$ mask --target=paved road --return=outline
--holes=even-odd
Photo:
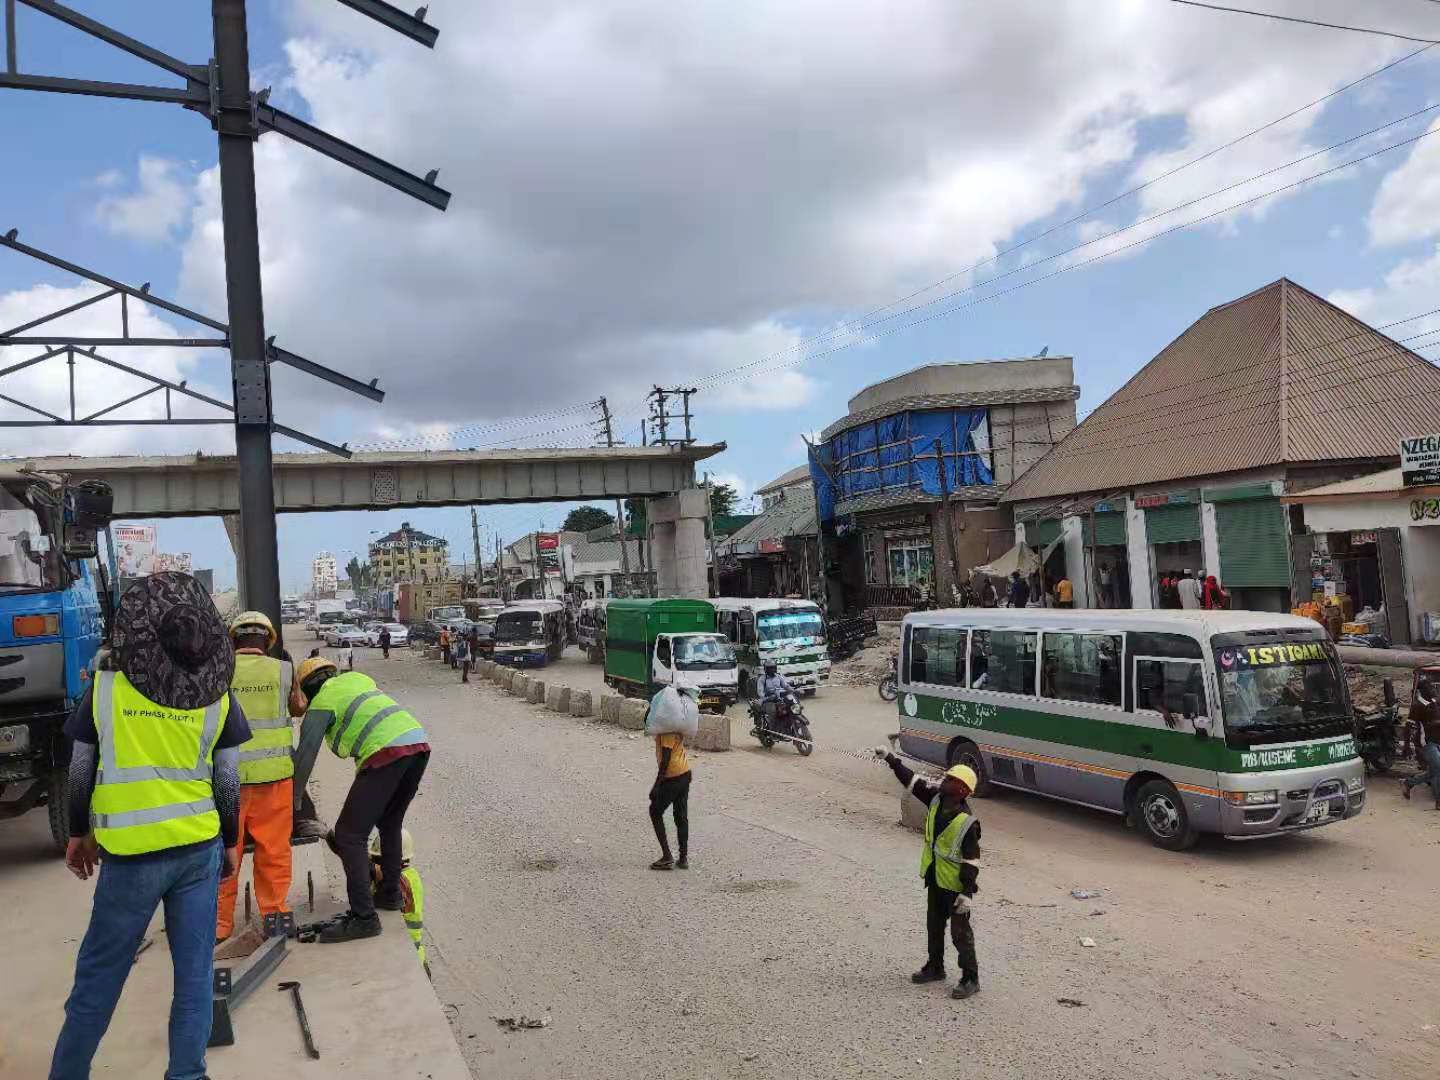
[[[425,720],[437,752],[413,816],[424,877],[436,985],[476,1077],[901,1077],[935,1069],[969,1077],[1433,1077],[1440,1066],[1440,1005],[1432,991],[1440,948],[1433,915],[1440,884],[1440,814],[1399,799],[1395,781],[1378,781],[1363,819],[1306,835],[1249,846],[1213,841],[1181,856],[1155,850],[1113,817],[1015,794],[980,802],[986,846],[978,927],[983,993],[958,1004],[941,987],[912,988],[907,977],[923,960],[923,904],[916,836],[896,826],[898,791],[888,771],[856,754],[893,728],[893,713],[868,688],[830,688],[809,706],[820,749],[807,761],[788,749],[760,750],[736,716],[733,752],[695,755],[691,871],[656,874],[645,867],[656,854],[644,806],[655,763],[650,743],[610,726],[574,720],[514,701],[487,684],[464,687],[441,665],[399,652],[400,660],[359,659]],[[571,654],[545,676],[576,686],[599,686],[599,672]],[[494,1018],[549,1016],[549,1027],[507,1035]],[[1101,890],[1100,900],[1072,900],[1073,887]]]

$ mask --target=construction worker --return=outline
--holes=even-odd
[[[401,911],[409,934],[416,949],[419,960],[427,975],[430,975],[423,938],[424,923],[423,919],[424,905],[423,884],[417,870],[413,865],[414,853],[413,840],[409,829],[401,829],[401,855],[400,888],[403,904]],[[384,892],[384,879],[381,867],[381,845],[379,833],[375,832],[371,837],[369,848],[374,886],[377,895]]]
[[[938,785],[922,780],[886,747],[876,747],[875,756],[882,758],[912,795],[928,806],[920,868],[927,891],[927,921],[928,961],[911,979],[918,984],[945,980],[944,931],[948,921],[962,974],[951,995],[955,999],[966,999],[979,991],[978,968],[969,902],[978,890],[981,823],[970,811],[967,800],[977,787],[978,777],[972,768],[962,764],[951,767]]]
[[[261,917],[287,911],[286,900],[292,877],[291,849],[293,789],[292,730],[291,715],[303,715],[304,707],[288,655],[279,660],[269,655],[278,640],[271,620],[263,612],[247,611],[232,618],[229,631],[235,650],[235,672],[231,687],[244,711],[253,736],[240,750],[240,832],[235,852],[237,866],[242,863],[246,839],[254,843],[253,890]],[[215,935],[217,943],[231,937],[239,879],[237,875],[227,879],[220,888]]]
[[[358,770],[328,840],[345,868],[349,910],[325,927],[317,937],[321,943],[335,943],[376,936],[383,931],[375,907],[401,911],[402,832],[405,813],[420,784],[431,754],[426,734],[414,717],[378,688],[372,677],[360,672],[342,672],[327,658],[307,659],[299,669],[300,690],[307,704],[296,755],[296,785],[302,790],[323,740],[338,757],[355,759]],[[381,846],[382,891],[373,896],[367,850],[370,833],[378,827]]]
[[[114,621],[112,670],[100,670],[64,728],[72,747],[67,781],[69,832],[65,864],[79,880],[88,880],[101,860],[90,922],[77,956],[75,978],[49,1072],[50,1080],[85,1080],[154,913],[163,903],[166,939],[173,967],[167,1078],[203,1078],[212,1016],[213,933],[219,882],[235,874],[239,821],[239,748],[252,738],[242,707],[230,689],[234,666],[233,647],[207,590],[189,575],[169,572],[144,577],[123,592]],[[149,1033],[130,1031],[128,1040],[144,1040]]]

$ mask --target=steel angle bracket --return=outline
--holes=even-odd
[[[282,933],[277,936],[267,937],[261,947],[238,966],[215,967],[213,974],[212,1026],[208,1047],[235,1045],[233,1013],[251,992],[271,974],[287,956],[287,936]]]

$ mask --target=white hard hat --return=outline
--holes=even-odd
[[[412,836],[408,829],[401,829],[401,853],[402,861],[408,862],[413,860],[414,854],[414,848]],[[369,852],[372,857],[379,858],[381,854],[381,843],[378,831],[372,832],[369,844]]]

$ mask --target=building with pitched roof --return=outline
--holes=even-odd
[[[1186,570],[1216,576],[1240,608],[1287,611],[1295,600],[1310,600],[1308,556],[1295,559],[1291,539],[1306,532],[1302,514],[1286,511],[1281,497],[1397,464],[1401,438],[1440,431],[1440,373],[1429,361],[1379,331],[1286,278],[1208,311],[1133,376],[1012,485],[1002,498],[1014,511],[1018,539],[1052,553],[1045,567],[1052,581],[1062,572],[1074,583],[1076,605],[1153,607],[1174,604],[1173,592],[1163,583]]]

